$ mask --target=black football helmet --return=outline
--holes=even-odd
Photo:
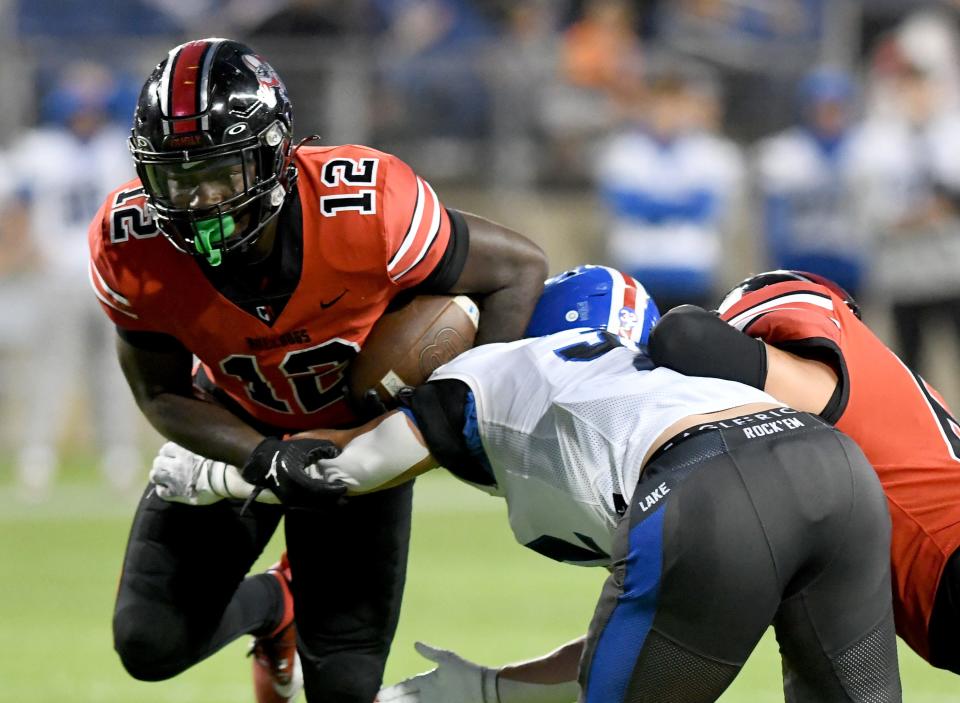
[[[176,46],[154,70],[143,87],[137,104],[129,145],[152,212],[160,229],[180,251],[204,258],[211,265],[218,266],[228,252],[245,252],[279,211],[296,180],[296,170],[292,165],[292,111],[285,87],[272,67],[250,48],[231,39],[207,38]]]
[[[741,282],[728,293],[721,304],[719,309],[722,313],[729,308],[746,294],[774,284],[793,281],[799,281],[813,283],[825,287],[844,301],[857,318],[861,320],[861,312],[858,304],[851,294],[834,281],[815,273],[792,270],[775,270],[754,275]]]

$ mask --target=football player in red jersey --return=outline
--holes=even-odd
[[[346,400],[345,371],[377,319],[397,296],[419,293],[474,294],[482,310],[477,343],[515,339],[522,334],[547,274],[544,254],[524,237],[482,218],[444,208],[431,186],[397,158],[367,147],[293,145],[291,107],[281,79],[263,59],[238,42],[210,38],[175,46],[147,79],[136,110],[130,145],[139,177],[110,194],[90,227],[90,278],[96,295],[117,329],[119,359],[142,412],[163,435],[204,456],[242,466],[246,480],[271,489],[285,506],[220,504],[197,507],[165,502],[148,488],[138,506],[125,558],[114,615],[114,641],[124,666],[136,679],[155,680],[172,677],[244,633],[258,635],[265,661],[286,643],[286,655],[271,657],[278,683],[291,679],[292,597],[296,604],[296,636],[307,697],[327,702],[370,702],[376,695],[400,608],[410,524],[411,489],[401,487],[358,499],[332,500],[322,509],[295,509],[322,484],[304,472],[305,465],[332,451],[328,441],[282,439],[301,429],[354,426],[362,419]],[[264,575],[245,576],[284,516],[289,562]],[[290,690],[258,689],[258,701],[287,700]]]
[[[923,658],[937,667],[960,673],[960,490],[960,426],[938,392],[900,360],[861,320],[855,301],[836,284],[812,273],[776,270],[747,279],[729,294],[716,315],[693,306],[679,306],[665,315],[650,337],[650,354],[657,363],[691,375],[716,376],[761,387],[781,401],[818,414],[856,440],[874,467],[886,494],[892,521],[892,571],[895,620],[898,634]]]

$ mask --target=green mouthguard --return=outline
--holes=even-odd
[[[194,246],[199,253],[205,256],[210,265],[216,267],[222,263],[222,251],[219,245],[225,240],[232,236],[235,230],[235,221],[230,214],[225,215],[196,222],[194,225],[197,235],[194,239]]]

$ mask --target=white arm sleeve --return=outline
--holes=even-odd
[[[341,481],[347,485],[351,493],[361,493],[370,491],[390,482],[428,457],[430,453],[414,431],[412,425],[403,412],[396,411],[371,430],[356,437],[348,443],[337,457],[317,462],[316,467],[327,481]]]
[[[498,703],[573,703],[578,700],[580,690],[577,682],[573,681],[556,684],[544,684],[525,682],[502,678],[498,678],[497,685]]]

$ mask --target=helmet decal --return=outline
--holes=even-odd
[[[642,332],[642,325],[636,310],[639,283],[634,279],[619,271],[607,269],[611,275],[612,283],[612,302],[606,327],[607,331],[617,335],[624,342],[639,344]]]
[[[284,85],[276,72],[271,65],[258,55],[254,54],[245,54],[242,58],[243,62],[255,73],[261,85],[270,88],[278,88],[284,91]]]
[[[274,108],[277,103],[276,89],[286,96],[285,87],[275,70],[257,54],[247,54],[242,56],[242,60],[255,74],[259,83],[256,95],[260,101],[270,109]]]

